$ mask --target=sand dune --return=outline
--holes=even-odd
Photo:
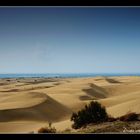
[[[79,110],[92,100],[97,100],[106,106],[108,113],[113,116],[120,116],[125,114],[128,112],[136,112],[140,113],[140,77],[133,76],[109,77],[103,77],[99,77],[89,78],[53,78],[55,79],[47,78],[30,78],[8,79],[0,79],[0,132],[24,132],[37,131],[39,128],[48,124],[48,122],[52,122],[55,127],[59,130],[63,130],[71,127],[72,122],[70,121],[71,113]]]
[[[3,98],[0,98],[0,111],[3,110],[17,109],[20,108],[26,108],[37,105],[45,101],[46,101],[47,98],[45,94],[40,93],[36,92],[30,92],[26,93],[16,93],[6,94],[5,97],[3,93],[2,96],[0,96],[1,97]]]
[[[9,109],[7,109],[8,103],[7,104],[6,109],[4,108],[3,107],[0,111],[0,121],[3,122],[8,121],[23,120],[38,121],[55,122],[59,120],[59,121],[65,119],[63,118],[67,118],[66,116],[72,112],[67,108],[50,97],[46,95],[44,97],[44,94],[37,93],[34,95],[34,93],[30,93],[33,95],[30,97],[28,97],[28,100],[21,97],[20,101],[19,100],[15,101],[15,102],[12,109],[11,103],[9,98],[10,106],[9,104]],[[37,96],[36,102],[38,103],[34,104],[33,105],[33,101],[30,102],[29,100],[33,100],[34,96],[36,96]],[[16,103],[18,105],[19,103],[19,101],[21,105],[22,103],[22,107],[20,107],[14,108]],[[45,99],[43,100],[40,101],[40,98],[38,98],[38,95],[39,95]],[[27,106],[25,103],[27,103],[29,102],[28,107]],[[23,101],[25,102],[24,104]]]
[[[107,96],[107,92],[102,88],[96,85],[91,83],[90,86],[90,88],[86,89],[81,89],[89,95],[95,98],[96,99],[106,98]]]

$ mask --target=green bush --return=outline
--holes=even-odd
[[[85,108],[77,112],[78,113],[73,113],[71,117],[71,121],[74,121],[74,124],[71,126],[75,129],[77,129],[85,125],[92,123],[98,123],[102,122],[107,121],[108,117],[108,113],[107,115],[105,107],[101,106],[101,104],[95,101],[94,103],[93,101],[87,106],[86,104]]]

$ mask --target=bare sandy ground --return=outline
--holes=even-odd
[[[77,111],[83,107],[92,100],[97,100],[105,106],[106,106],[108,113],[113,116],[116,117],[126,114],[128,112],[135,112],[140,113],[140,77],[124,76],[119,77],[111,77],[77,78],[32,78],[4,79],[0,79],[0,133],[29,133],[33,131],[36,132],[40,127],[47,126],[51,122],[54,127],[59,131],[64,130],[70,128],[72,123],[70,119],[72,112]]]

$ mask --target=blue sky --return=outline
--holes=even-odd
[[[12,7],[0,7],[0,73],[88,73],[139,73],[140,67],[140,7],[122,7],[59,7]]]

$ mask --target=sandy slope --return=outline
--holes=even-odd
[[[72,122],[70,121],[70,117],[72,113],[78,110],[88,103],[92,100],[97,100],[107,107],[108,113],[113,116],[119,116],[131,111],[132,112],[134,111],[140,113],[140,77],[135,77],[123,76],[121,77],[105,77],[83,78],[52,78],[54,79],[46,78],[34,78],[6,79],[0,79],[0,132],[28,132],[35,131],[43,126],[48,125],[48,122],[52,122],[52,126],[55,126],[57,130],[63,130],[71,127]]]

